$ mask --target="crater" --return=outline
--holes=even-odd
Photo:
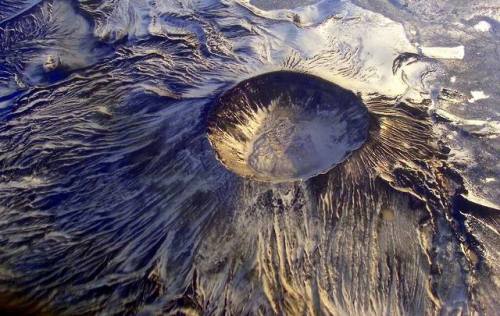
[[[240,176],[266,182],[284,182],[302,180],[327,172],[347,159],[352,152],[361,147],[368,137],[369,123],[369,112],[359,97],[352,92],[321,78],[308,74],[286,71],[279,71],[260,75],[241,82],[220,96],[208,118],[208,138],[218,158],[226,168]]]

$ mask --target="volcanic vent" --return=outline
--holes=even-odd
[[[265,74],[243,81],[223,94],[218,100],[208,120],[208,137],[220,160],[228,169],[241,176],[261,181],[282,182],[304,179],[326,172],[346,159],[351,152],[359,148],[368,139],[369,115],[367,109],[358,97],[351,92],[323,79],[308,74],[284,71]]]

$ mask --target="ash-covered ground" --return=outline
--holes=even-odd
[[[186,314],[188,315],[496,315],[500,309],[499,161],[499,5],[496,1],[378,0],[0,0],[0,311],[14,314],[109,315],[109,314]],[[327,92],[300,92],[300,79],[289,85],[268,83],[230,103],[219,117],[221,99],[241,84],[269,73],[313,77],[344,90],[361,106],[339,118],[351,107],[330,101]],[[280,88],[276,95],[257,100],[266,91]],[[241,157],[241,164],[232,166],[227,157]]]

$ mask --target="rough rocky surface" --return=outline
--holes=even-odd
[[[498,158],[498,70],[498,8],[493,1],[306,1],[287,7],[256,1],[203,0],[199,1],[25,1],[9,0],[0,2],[0,309],[23,313],[82,315],[97,314],[127,314],[282,315],[495,315],[499,309]],[[219,160],[209,141],[207,122],[218,97],[245,80],[273,71],[294,71],[318,77],[355,93],[366,107],[370,122],[366,141],[346,159],[326,173],[305,180],[270,183],[242,177],[227,169]],[[423,47],[460,47],[465,46],[463,59],[438,59],[425,55]]]

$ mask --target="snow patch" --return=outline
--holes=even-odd
[[[471,97],[468,101],[471,103],[475,103],[473,102],[484,99],[488,99],[490,96],[485,94],[483,91],[479,90],[473,90],[472,92],[471,90],[472,99]]]
[[[420,47],[422,54],[428,57],[442,59],[463,59],[465,54],[464,48],[463,44],[459,46],[453,47]]]
[[[491,27],[491,26],[488,22],[484,21],[481,21],[474,25],[474,29],[477,31],[482,32],[486,32],[490,31]]]

